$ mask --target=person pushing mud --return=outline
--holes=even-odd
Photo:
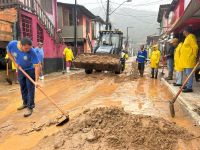
[[[37,82],[39,78],[40,72],[40,67],[38,58],[34,48],[32,48],[32,41],[28,38],[24,38],[19,41],[14,40],[9,43],[7,47],[7,51],[9,59],[11,59],[15,66],[17,68],[21,67],[32,79],[36,81],[36,86],[40,86]],[[19,69],[18,75],[18,79],[20,86],[23,103],[20,107],[17,108],[17,110],[22,110],[26,108],[27,108],[27,110],[24,114],[24,117],[27,117],[31,115],[35,106],[34,100],[35,98],[35,86]]]

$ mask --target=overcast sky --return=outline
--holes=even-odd
[[[145,10],[154,11],[158,11],[160,3],[161,4],[166,4],[171,3],[172,0],[132,0],[132,2],[130,2],[124,3],[122,7],[127,7],[135,9]],[[106,1],[108,0],[77,0],[77,3],[81,5],[83,5],[90,10],[91,9],[98,7],[106,7]],[[119,4],[123,3],[126,0],[110,0],[111,5],[111,9],[114,9],[119,6]],[[74,3],[75,0],[58,0],[58,2],[73,3]]]

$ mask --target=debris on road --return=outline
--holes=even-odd
[[[92,110],[88,109],[70,121],[62,130],[57,133],[50,136],[44,138],[34,149],[60,149],[73,150],[77,149],[88,150],[107,149],[112,150],[122,149],[151,150],[175,150],[177,147],[178,141],[194,137],[194,136],[184,129],[172,123],[161,118],[156,118],[149,116],[139,115],[135,115],[125,112],[122,108],[110,107],[112,108],[100,107]]]
[[[75,61],[74,59],[74,64],[77,68],[94,69],[102,71],[102,70],[106,70],[113,71],[119,68],[120,64],[120,60],[119,56],[112,54],[108,55],[104,54],[93,54],[85,53],[87,54],[82,54],[76,57]]]
[[[119,58],[117,57],[111,57],[111,55],[98,55],[86,54],[82,54],[78,56],[77,55],[76,62],[80,62],[87,63],[89,61],[91,63],[107,64],[109,63],[114,64],[118,64],[119,62]]]
[[[200,116],[200,107],[198,107],[193,110],[195,112]]]
[[[45,116],[44,117],[43,116],[39,122],[32,122],[29,124],[31,125],[26,128],[22,128],[24,129],[18,131],[17,135],[28,135],[32,133],[33,132],[38,132],[43,130],[49,127],[57,124],[58,122],[59,124],[59,120],[61,116],[57,116],[56,119],[50,119]]]

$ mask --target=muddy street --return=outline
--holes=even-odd
[[[167,88],[162,83],[160,80],[150,79],[148,73],[148,69],[145,73],[145,77],[136,79],[130,77],[130,63],[129,63],[125,72],[120,75],[116,75],[109,72],[103,73],[95,73],[88,75],[81,71],[75,72],[69,75],[63,75],[60,73],[55,73],[47,76],[42,84],[42,88],[59,104],[65,111],[69,113],[70,119],[72,119],[87,109],[92,109],[105,106],[108,107],[114,106],[123,107],[125,111],[134,114],[140,114],[150,116],[161,117],[186,129],[195,136],[199,136],[200,130],[181,107],[177,104],[175,105],[176,113],[176,117],[172,119],[169,113],[168,102],[172,97]],[[21,104],[21,99],[19,89],[19,85],[10,86],[5,83],[1,83],[0,88],[1,88],[0,95],[0,150],[9,150],[14,149],[16,150],[36,148],[40,140],[46,137],[56,133],[61,130],[67,125],[60,127],[55,126],[56,121],[55,120],[59,115],[59,113],[53,105],[38,91],[36,93],[36,107],[32,116],[28,118],[23,118],[23,111],[17,111],[16,108]],[[197,139],[185,142],[181,141],[177,150],[199,150],[200,148],[198,144],[199,140]]]

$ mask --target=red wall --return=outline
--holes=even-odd
[[[179,0],[179,1],[174,11],[175,17],[174,15],[175,18],[174,19],[176,20],[180,18],[184,13],[184,1],[183,0]]]
[[[63,46],[61,45],[56,45],[54,39],[51,37],[50,36],[46,31],[43,25],[42,26],[38,20],[37,16],[34,15],[28,12],[21,10],[20,13],[29,17],[32,18],[32,33],[33,37],[32,35],[33,44],[36,48],[37,46],[37,24],[38,24],[42,27],[44,36],[43,49],[44,47],[45,58],[57,58],[62,57]],[[20,21],[21,32],[22,34],[22,21]],[[22,38],[22,35],[21,36]]]
[[[166,12],[163,13],[163,27],[168,27],[163,29],[165,33],[166,32],[169,31],[172,27],[175,23],[176,25],[176,23],[179,19],[184,13],[184,2],[183,0],[179,0],[179,2],[178,2],[176,7],[175,8],[173,12],[174,14],[172,17],[172,22],[169,22],[167,17],[166,19],[165,16]]]

